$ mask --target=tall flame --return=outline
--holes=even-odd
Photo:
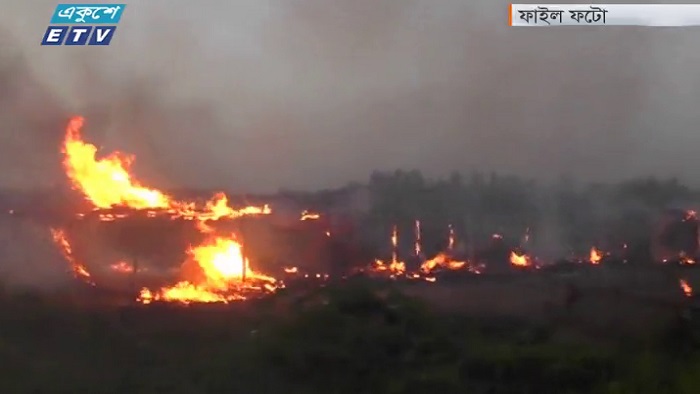
[[[452,225],[450,224],[448,227],[448,250],[450,251],[454,250],[455,244],[455,233]]]
[[[420,256],[422,247],[421,242],[421,224],[419,220],[415,220],[415,240],[414,251],[416,256]]]
[[[398,234],[397,227],[398,226],[394,225],[392,231],[391,237],[392,253],[392,263],[394,263],[398,262]]]
[[[157,209],[166,210],[172,214],[189,219],[208,220],[217,220],[223,218],[234,218],[246,215],[258,215],[272,213],[268,206],[259,207],[251,206],[240,209],[234,209],[229,206],[227,196],[223,193],[218,193],[202,207],[196,208],[194,202],[176,201],[161,191],[144,186],[130,174],[130,168],[136,157],[118,152],[113,152],[101,159],[96,158],[97,150],[95,145],[83,141],[81,134],[85,121],[83,117],[77,116],[69,120],[62,149],[64,156],[63,164],[67,175],[75,189],[81,191],[96,208],[128,207],[134,209]],[[112,216],[106,220],[115,220]]]
[[[80,133],[84,123],[84,118],[79,116],[71,119],[68,124],[63,147],[65,170],[74,187],[82,191],[91,202],[98,208],[107,208],[118,205],[127,206],[138,209],[151,208],[166,208],[170,206],[171,202],[170,198],[157,190],[144,187],[134,180],[129,172],[130,167],[134,160],[133,156],[115,152],[101,159],[96,158],[97,149],[94,145],[83,142]]]

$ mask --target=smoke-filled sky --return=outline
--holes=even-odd
[[[129,3],[110,47],[41,47],[39,43],[57,2],[38,0],[24,2],[3,0],[0,22],[0,116],[4,129],[0,142],[0,187],[42,187],[62,181],[57,152],[65,118],[75,112],[88,116],[86,137],[111,150],[117,148],[137,153],[136,173],[150,183],[162,187],[185,186],[243,191],[272,191],[280,188],[313,189],[366,179],[372,170],[419,169],[435,177],[456,170],[498,171],[548,179],[567,174],[586,180],[611,180],[641,175],[679,176],[687,182],[699,183],[695,168],[700,140],[698,125],[700,94],[699,32],[692,28],[507,28],[507,2],[490,0],[234,0],[226,2],[198,2],[179,0],[150,0]]]

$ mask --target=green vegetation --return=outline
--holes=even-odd
[[[0,301],[0,358],[3,362],[0,379],[0,392],[7,393],[252,393],[580,393],[700,393],[700,352],[695,351],[692,328],[678,326],[654,334],[652,339],[623,342],[563,334],[558,326],[535,326],[512,320],[481,320],[462,316],[437,314],[415,300],[406,298],[389,285],[358,282],[314,291],[304,296],[281,293],[271,298],[234,306],[175,307],[168,305],[121,308],[92,308],[76,306],[58,296],[6,295]]]

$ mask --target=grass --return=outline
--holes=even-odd
[[[357,281],[300,295],[281,293],[268,299],[230,306],[175,307],[167,305],[144,307],[85,307],[48,295],[5,295],[0,298],[0,359],[4,361],[0,374],[0,393],[215,393],[234,392],[257,393],[534,393],[700,393],[700,353],[695,348],[697,333],[692,327],[670,326],[642,340],[603,341],[568,335],[556,325],[526,323],[520,319],[479,319],[455,313],[437,312],[413,298],[406,297],[390,285]]]

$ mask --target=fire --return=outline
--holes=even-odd
[[[396,226],[394,225],[392,229],[391,237],[392,255],[391,260],[388,264],[377,258],[369,268],[371,272],[382,273],[388,273],[390,277],[394,278],[406,274],[406,263],[398,260],[398,231]]]
[[[245,299],[247,291],[273,291],[279,286],[275,279],[252,270],[248,260],[243,255],[242,246],[234,236],[229,237],[213,236],[200,245],[188,250],[189,259],[183,265],[183,272],[188,278],[170,287],[166,287],[154,292],[149,289],[142,289],[139,299],[142,303],[149,303],[156,300],[181,302],[187,304],[195,302],[226,302]]]
[[[454,249],[455,245],[455,233],[453,228],[451,224],[448,227],[448,250],[451,251]]]
[[[301,219],[299,219],[303,221],[308,220],[315,220],[320,218],[320,214],[308,211],[309,210],[304,210],[301,215]]]
[[[397,275],[401,275],[406,273],[406,267],[405,262],[398,261],[394,260],[387,264],[381,260],[376,259],[372,268],[378,272],[389,272],[392,276]]]
[[[81,131],[85,121],[83,117],[77,116],[69,120],[62,149],[64,156],[63,164],[67,175],[75,189],[81,191],[90,202],[98,209],[106,209],[116,207],[126,207],[139,210],[152,209],[164,210],[174,216],[200,220],[218,220],[222,218],[235,218],[246,215],[258,215],[271,213],[269,206],[257,207],[251,206],[236,210],[229,206],[227,196],[223,193],[218,193],[201,208],[197,208],[195,203],[191,202],[176,201],[161,191],[144,186],[130,174],[130,169],[136,157],[118,152],[114,152],[101,159],[97,159],[97,147],[82,140]],[[115,220],[120,217],[107,214],[102,219],[109,221]]]
[[[689,257],[686,252],[683,251],[679,253],[679,258],[680,264],[685,265],[694,265],[696,262],[693,258]]]
[[[512,251],[510,255],[510,263],[515,266],[522,267],[528,267],[532,266],[532,262],[530,258],[527,254],[519,254],[514,251]]]
[[[404,277],[410,279],[421,279],[430,282],[434,282],[438,279],[432,274],[439,270],[460,270],[464,269],[477,274],[481,273],[481,267],[474,267],[470,265],[465,261],[461,261],[453,260],[448,253],[439,253],[434,257],[423,262],[418,271],[407,271],[406,262],[398,260],[398,234],[397,227],[393,226],[391,235],[392,257],[389,263],[377,258],[369,268],[369,272],[388,274],[391,278]],[[416,220],[414,228],[416,232],[416,241],[414,245],[414,253],[422,253],[420,245],[420,222]],[[454,233],[450,230],[450,242],[454,242]],[[451,247],[449,243],[448,249]]]
[[[285,267],[284,270],[285,273],[290,274],[295,274],[299,271],[297,267]]]
[[[590,250],[589,260],[591,264],[597,265],[601,263],[602,258],[602,254],[597,248],[593,247]]]
[[[133,179],[129,172],[130,167],[134,160],[133,156],[115,152],[102,159],[96,159],[97,148],[93,145],[82,141],[80,132],[84,124],[84,117],[74,117],[68,123],[63,148],[65,156],[64,165],[66,172],[74,187],[84,192],[88,199],[98,208],[107,208],[118,205],[127,206],[139,209],[150,208],[168,208],[171,203],[170,198],[157,190],[146,188]]]
[[[110,264],[110,269],[115,272],[122,273],[126,274],[135,272],[134,271],[134,269],[132,265],[124,261],[120,261],[111,265]]]
[[[247,215],[262,215],[271,213],[269,206],[250,206],[237,210],[229,206],[228,197],[223,193],[217,193],[210,200],[199,206],[194,202],[176,200],[159,190],[144,186],[131,175],[130,168],[136,157],[118,152],[114,152],[102,158],[97,158],[97,146],[83,141],[81,134],[85,121],[83,117],[72,117],[68,124],[62,148],[64,169],[74,189],[79,190],[96,209],[126,208],[144,211],[149,218],[164,214],[172,217],[196,221],[196,228],[202,233],[213,237],[206,243],[190,250],[190,259],[196,262],[201,275],[198,281],[187,280],[154,293],[145,288],[141,295],[142,302],[149,302],[155,299],[207,302],[221,297],[225,300],[231,299],[231,295],[213,296],[207,292],[227,291],[237,282],[243,284],[238,288],[252,288],[258,285],[262,289],[268,290],[274,288],[275,279],[251,271],[247,260],[243,258],[241,245],[232,237],[214,237],[215,229],[207,223],[225,218],[236,218]],[[92,283],[90,275],[82,264],[78,263],[74,257],[72,249],[63,230],[52,230],[54,240],[71,266],[76,276]],[[99,212],[99,219],[103,221],[115,221],[129,216],[129,212]],[[124,262],[118,262],[110,267],[114,272],[131,272],[134,268]]]
[[[51,229],[51,232],[54,243],[58,246],[65,259],[70,263],[72,271],[77,278],[82,280],[89,284],[94,285],[90,274],[83,264],[79,263],[73,254],[73,251],[70,243],[67,238],[64,230],[60,229]]]
[[[199,262],[199,267],[203,270],[207,283],[211,287],[222,288],[226,288],[229,281],[233,279],[241,280],[248,274],[252,276],[254,273],[250,272],[248,260],[243,257],[241,245],[233,239],[229,239],[220,237],[215,237],[210,243],[196,247],[191,249],[190,252],[195,261]]]
[[[269,206],[265,205],[261,207],[251,206],[236,210],[228,205],[228,198],[224,193],[220,192],[215,194],[213,198],[206,202],[203,212],[195,213],[190,210],[189,213],[195,218],[199,220],[219,220],[223,218],[235,218],[248,215],[261,215],[270,214],[271,210]],[[176,205],[184,205],[181,203]],[[191,202],[188,206],[192,206]]]
[[[693,295],[693,291],[692,287],[688,284],[686,280],[682,279],[680,279],[679,282],[681,288],[685,296],[690,297]]]
[[[421,265],[420,270],[424,273],[429,273],[433,271],[438,268],[441,268],[451,270],[455,270],[462,269],[466,265],[466,261],[454,261],[449,258],[450,257],[443,253],[438,253],[435,257],[431,259],[426,261]]]
[[[421,254],[422,247],[421,242],[421,224],[419,220],[415,220],[415,240],[414,251],[416,256],[420,256]]]
[[[223,295],[209,291],[205,289],[195,286],[188,282],[184,281],[177,284],[171,287],[162,289],[159,293],[153,293],[146,288],[142,289],[138,300],[144,304],[149,304],[154,301],[175,301],[185,304],[189,304],[194,302],[203,303],[225,303],[237,299],[242,299],[234,296],[227,297]]]

